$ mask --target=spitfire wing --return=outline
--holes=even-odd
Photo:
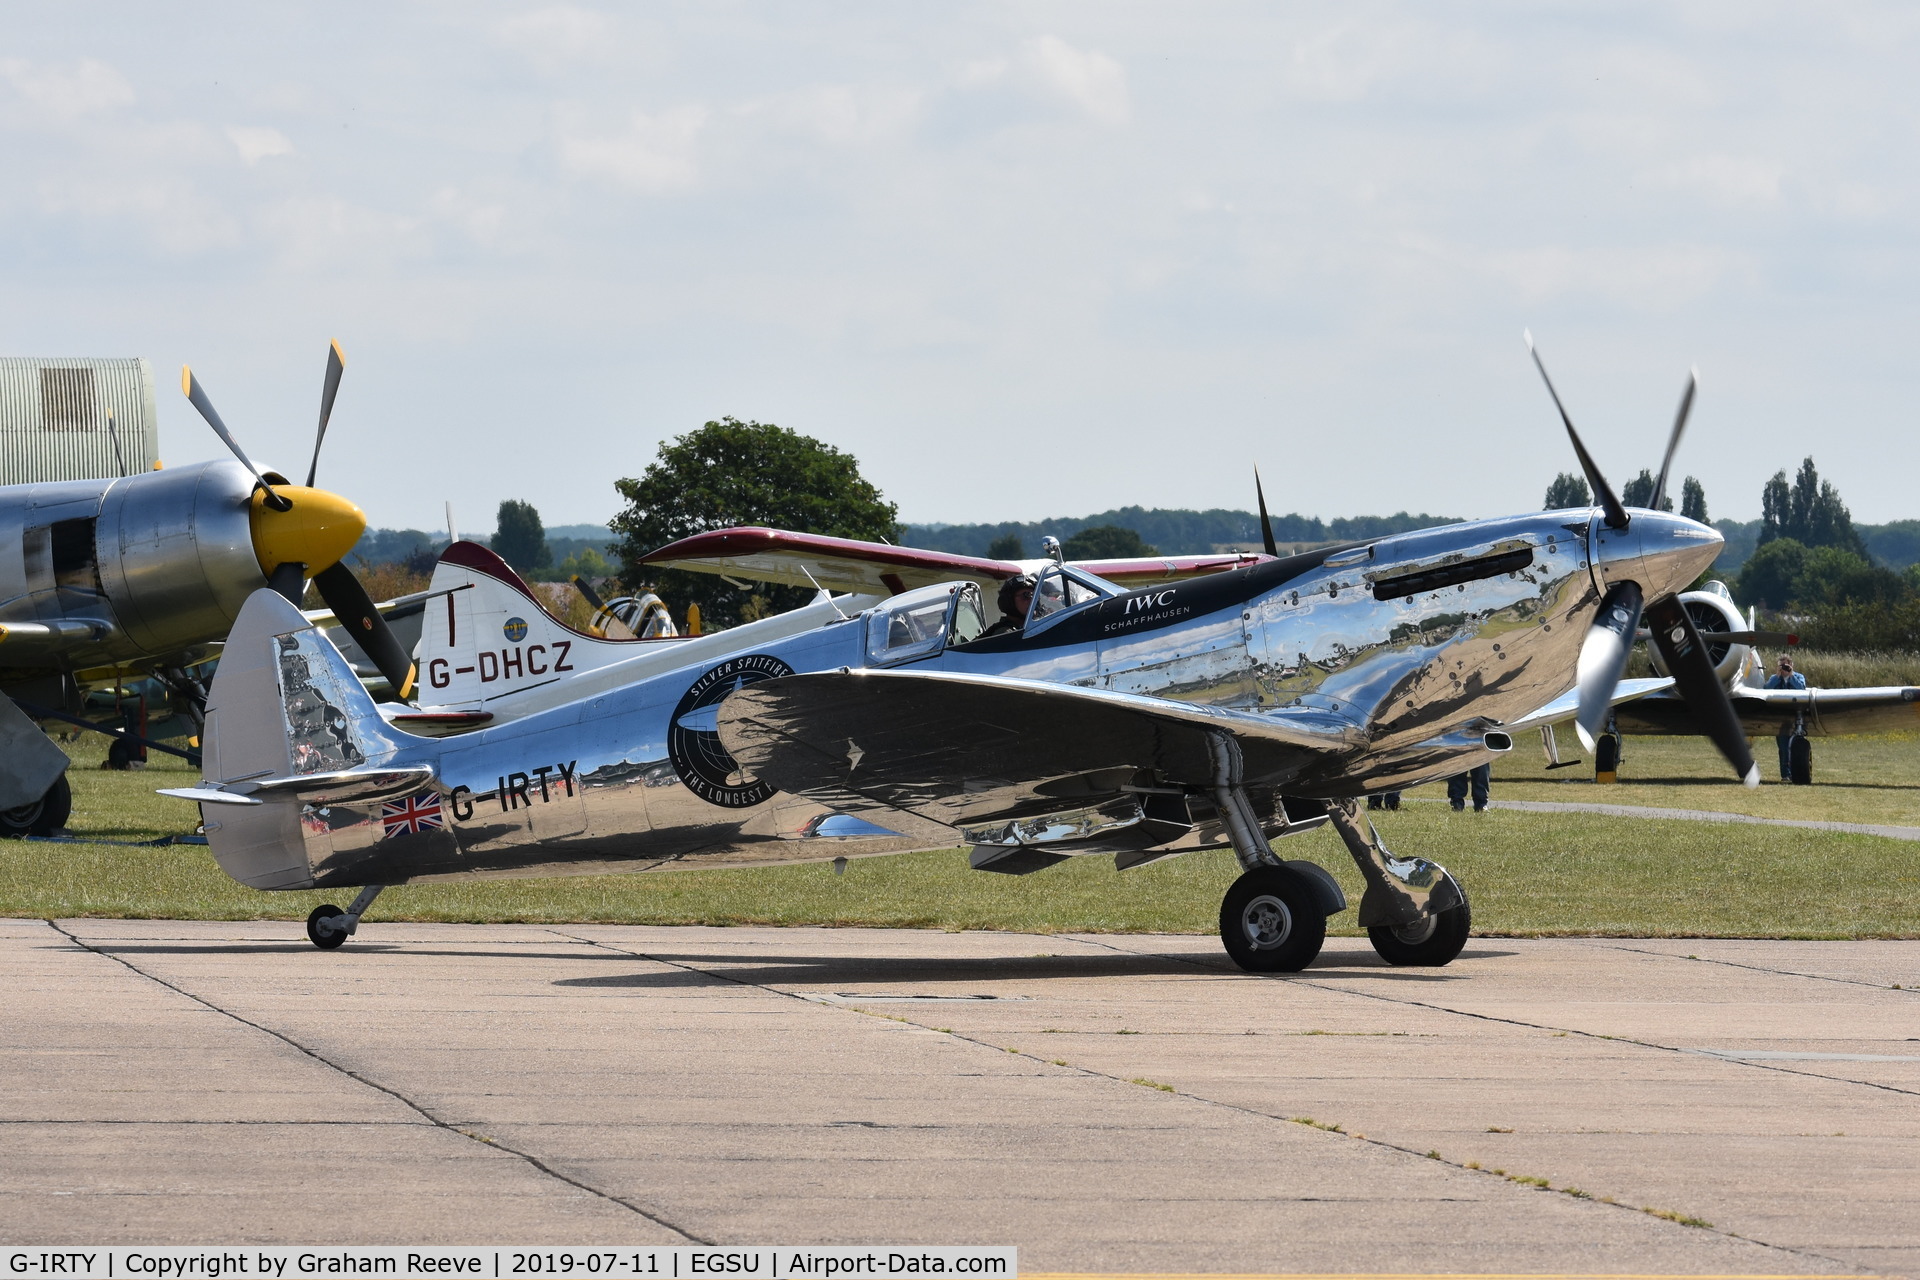
[[[718,723],[723,744],[744,769],[782,789],[886,825],[888,812],[904,812],[947,827],[1058,811],[1124,796],[1136,787],[1212,786],[1229,756],[1240,779],[1251,786],[1276,786],[1364,745],[1358,728],[1337,717],[1301,709],[1257,715],[1140,696],[1016,679],[928,672],[855,670],[784,677],[746,685],[723,702]]]
[[[1752,736],[1767,736],[1791,730],[1804,715],[1807,731],[1816,734],[1872,733],[1914,728],[1920,712],[1920,688],[1902,686],[1793,690],[1741,686],[1731,691],[1731,701],[1743,727]],[[1630,732],[1688,734],[1698,732],[1684,699],[1670,695],[1645,699],[1619,714],[1620,727]]]
[[[971,579],[990,597],[1004,580],[1026,571],[1022,563],[757,527],[714,530],[684,538],[648,554],[643,563],[749,581],[768,582],[866,594],[898,594],[927,585]],[[1084,569],[1127,588],[1209,574],[1254,563],[1266,557],[1236,553],[1076,562]]]
[[[1503,727],[1510,732],[1565,722],[1573,719],[1579,708],[1579,691],[1575,688],[1530,714]],[[1675,681],[1670,677],[1622,679],[1615,687],[1610,704],[1618,708],[1624,704],[1658,697],[1672,689]]]

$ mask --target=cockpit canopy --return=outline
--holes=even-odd
[[[1119,587],[1082,570],[1070,566],[1055,564],[1046,567],[1037,577],[1032,601],[1025,622],[1025,629],[1030,632],[1042,621],[1109,597],[1125,594]]]

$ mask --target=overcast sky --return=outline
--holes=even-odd
[[[305,471],[327,339],[340,340],[349,366],[320,474],[383,525],[437,526],[449,498],[464,529],[488,529],[501,498],[532,500],[549,524],[605,520],[661,441],[724,414],[787,425],[851,451],[908,520],[1036,519],[1129,505],[1250,507],[1256,461],[1275,508],[1326,516],[1410,509],[1477,517],[1530,508],[1572,457],[1520,341],[1530,326],[1591,446],[1617,485],[1657,459],[1690,363],[1703,387],[1678,469],[1703,479],[1713,516],[1756,517],[1765,477],[1811,452],[1862,521],[1920,517],[1914,490],[1920,296],[1920,8],[1888,4],[993,4],[409,5],[42,5],[12,10],[0,40],[0,355],[147,355],[157,367],[164,458],[181,463],[219,451],[177,389],[189,361],[244,442],[288,473]]]

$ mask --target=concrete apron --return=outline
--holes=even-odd
[[[1920,944],[1478,939],[1445,970],[1389,970],[1360,939],[1336,939],[1307,974],[1263,979],[1232,971],[1212,938],[811,929],[369,925],[342,952],[317,952],[286,922],[0,921],[0,987],[9,993],[0,1079],[0,1237],[31,1243],[1016,1243],[1025,1272],[1920,1273],[1920,991]]]

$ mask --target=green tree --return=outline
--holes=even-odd
[[[1703,485],[1695,477],[1689,476],[1684,481],[1682,490],[1681,513],[1685,518],[1691,519],[1703,524],[1709,523],[1708,510]]]
[[[1805,546],[1792,538],[1777,537],[1757,548],[1740,571],[1736,595],[1741,603],[1778,611],[1784,609],[1792,600],[1807,554]]]
[[[492,549],[518,571],[528,573],[545,568],[552,562],[539,513],[531,504],[516,500],[505,500],[498,507],[497,530],[491,541]]]
[[[1784,470],[1772,477],[1763,488],[1761,544],[1786,537],[1809,547],[1837,547],[1865,558],[1869,556],[1863,539],[1851,522],[1850,512],[1831,483],[1820,479],[1812,457],[1807,457],[1790,485]]]
[[[1620,496],[1624,506],[1650,509],[1656,481],[1650,469],[1643,469],[1637,476],[1627,482]],[[1674,505],[1671,496],[1663,495],[1660,509],[1671,512]]]
[[[1900,575],[1872,563],[1854,552],[1837,547],[1825,546],[1809,548],[1792,585],[1789,602],[1798,609],[1815,613],[1852,605],[1892,606],[1905,595],[1905,585]]]
[[[1564,472],[1557,475],[1546,489],[1544,509],[1551,510],[1591,506],[1591,493],[1585,481],[1580,475]]]
[[[1011,533],[995,538],[990,544],[986,553],[989,558],[1004,560],[1019,560],[1026,557],[1021,536]]]
[[[765,525],[785,530],[867,540],[890,540],[897,534],[897,508],[860,474],[856,458],[820,441],[777,426],[727,417],[661,445],[657,458],[639,477],[616,480],[616,488],[629,505],[610,522],[628,589],[653,585],[680,619],[690,603],[700,605],[704,629],[710,630],[801,605],[813,594],[812,588],[757,585],[741,590],[717,575],[657,569],[639,563],[648,552],[695,533],[736,526]]]
[[[1156,554],[1156,549],[1145,542],[1135,530],[1120,525],[1104,525],[1084,529],[1068,538],[1062,545],[1063,556],[1069,560],[1115,559],[1133,556],[1148,556]]]

